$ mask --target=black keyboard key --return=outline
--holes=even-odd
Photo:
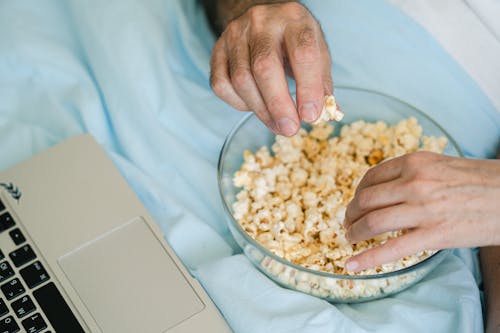
[[[0,263],[0,283],[6,280],[15,274],[12,268],[8,262],[6,261]]]
[[[27,244],[15,250],[10,253],[9,252],[9,256],[13,262],[16,267],[18,267],[36,258],[36,256],[34,252],[29,244]]]
[[[24,236],[19,228],[15,228],[9,232],[9,234],[15,245],[20,245],[20,244],[25,242],[26,240]]]
[[[9,309],[8,309],[6,304],[4,300],[0,298],[0,317],[1,317],[6,314],[8,313]]]
[[[5,333],[15,333],[20,331],[20,329],[19,327],[12,316],[9,316],[0,320],[0,332]]]
[[[47,328],[47,325],[40,314],[36,313],[25,319],[21,322],[27,333],[36,333],[40,332],[44,329]]]
[[[0,260],[3,260],[5,257],[2,251],[0,249]]]
[[[12,307],[17,317],[20,318],[32,312],[36,309],[35,305],[31,299],[28,295],[24,295],[26,296],[23,296],[19,299],[11,303],[11,307]]]
[[[84,333],[83,329],[53,282],[51,282],[43,286],[33,292],[33,295],[44,313],[56,332],[68,332],[77,333],[81,332]]]
[[[0,212],[4,210],[5,208],[5,206],[1,200],[0,201]]]
[[[0,232],[2,232],[7,229],[15,225],[15,223],[11,215],[7,212],[6,212],[0,215]]]
[[[37,261],[20,270],[20,273],[23,279],[30,289],[40,284],[49,279],[49,275],[48,274],[40,262]]]
[[[15,278],[11,280],[0,286],[0,288],[7,299],[8,300],[10,300],[24,293],[25,289],[18,278]]]

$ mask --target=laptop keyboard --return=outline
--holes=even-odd
[[[29,242],[0,199],[0,333],[15,333],[19,332],[36,333],[69,332],[73,333],[84,332],[81,326],[46,270]]]

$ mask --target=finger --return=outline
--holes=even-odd
[[[346,232],[346,238],[353,243],[369,239],[386,232],[414,228],[421,224],[422,220],[426,220],[431,218],[421,206],[410,205],[406,204],[397,205],[375,210],[365,215],[351,225]]]
[[[346,269],[350,272],[357,272],[369,268],[373,268],[386,263],[392,262],[410,255],[417,253],[422,250],[426,249],[431,250],[438,250],[429,246],[432,233],[431,233],[430,229],[417,229],[399,237],[389,240],[384,244],[374,248],[365,251],[358,255],[351,257],[346,263]]]
[[[225,48],[229,61],[229,73],[232,85],[237,93],[245,102],[249,107],[266,126],[276,133],[278,132],[277,128],[271,116],[268,111],[251,72],[249,51],[246,39],[240,37],[240,40],[231,46],[226,42]]]
[[[404,189],[405,181],[398,177],[397,179],[383,183],[370,186],[359,189],[357,189],[354,197],[350,202],[347,207],[345,216],[344,227],[348,227],[366,214],[376,209],[394,205],[404,202],[407,194]]]
[[[301,119],[308,122],[312,122],[318,118],[322,109],[324,93],[325,88],[322,81],[324,68],[321,58],[321,52],[319,43],[317,38],[318,34],[318,30],[313,24],[302,24],[288,27],[285,33],[285,47],[293,75],[296,82],[297,106]]]
[[[323,65],[322,74],[322,79],[324,95],[333,95],[333,81],[331,75],[332,65],[330,52],[328,46],[325,41],[324,35],[321,29],[321,34],[322,38],[320,39],[320,43],[321,57]],[[340,106],[337,106],[339,109],[340,111]]]
[[[369,169],[364,176],[358,185],[356,191],[360,191],[364,188],[385,182],[393,180],[397,178],[401,175],[403,164],[403,160],[404,156],[400,156],[383,162]]]
[[[252,72],[266,107],[278,128],[280,134],[288,136],[294,135],[298,131],[300,122],[294,103],[290,95],[286,78],[279,42],[271,34],[264,32],[255,34],[249,41]]]
[[[228,59],[224,47],[223,40],[219,39],[214,46],[210,62],[211,71],[210,74],[210,84],[215,94],[224,101],[240,111],[248,111],[249,109],[248,105],[244,102],[236,92],[233,87],[230,80],[228,64]]]

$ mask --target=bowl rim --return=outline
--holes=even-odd
[[[266,256],[286,266],[290,266],[300,271],[329,278],[341,279],[364,280],[380,279],[398,276],[411,272],[424,265],[431,260],[435,260],[448,254],[452,249],[440,249],[428,257],[410,266],[400,269],[388,272],[378,274],[360,275],[353,275],[337,274],[311,269],[294,263],[273,253],[262,245],[248,234],[235,219],[225,198],[222,189],[222,169],[224,165],[223,158],[231,140],[239,129],[248,121],[253,117],[257,117],[251,112],[241,119],[234,125],[225,139],[219,154],[217,169],[217,178],[219,194],[223,204],[224,209],[228,216],[227,219],[231,224],[246,241],[258,249]],[[367,89],[348,86],[336,86],[334,90],[349,90],[376,95],[392,99],[404,105],[432,123],[447,137],[448,141],[458,153],[459,157],[464,157],[464,154],[456,142],[447,131],[439,125],[436,121],[426,114],[413,106],[395,97],[379,92]]]

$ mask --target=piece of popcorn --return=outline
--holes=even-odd
[[[316,121],[312,124],[318,124],[322,122],[329,121],[333,120],[338,122],[342,120],[344,116],[343,112],[339,109],[337,104],[333,95],[328,95],[324,97],[323,104],[323,108],[320,115]]]
[[[325,140],[331,135],[334,130],[334,127],[326,122],[319,122],[321,123],[317,123],[313,124],[311,131],[309,132],[309,136],[318,140]]]
[[[422,147],[419,149],[421,150],[439,153],[441,153],[447,145],[448,144],[448,140],[444,137],[438,137],[440,138],[430,136],[430,137],[423,136],[421,139],[422,143]]]
[[[248,171],[244,170],[238,170],[234,175],[233,180],[233,184],[238,187],[249,187],[252,185],[253,181],[251,174]]]

